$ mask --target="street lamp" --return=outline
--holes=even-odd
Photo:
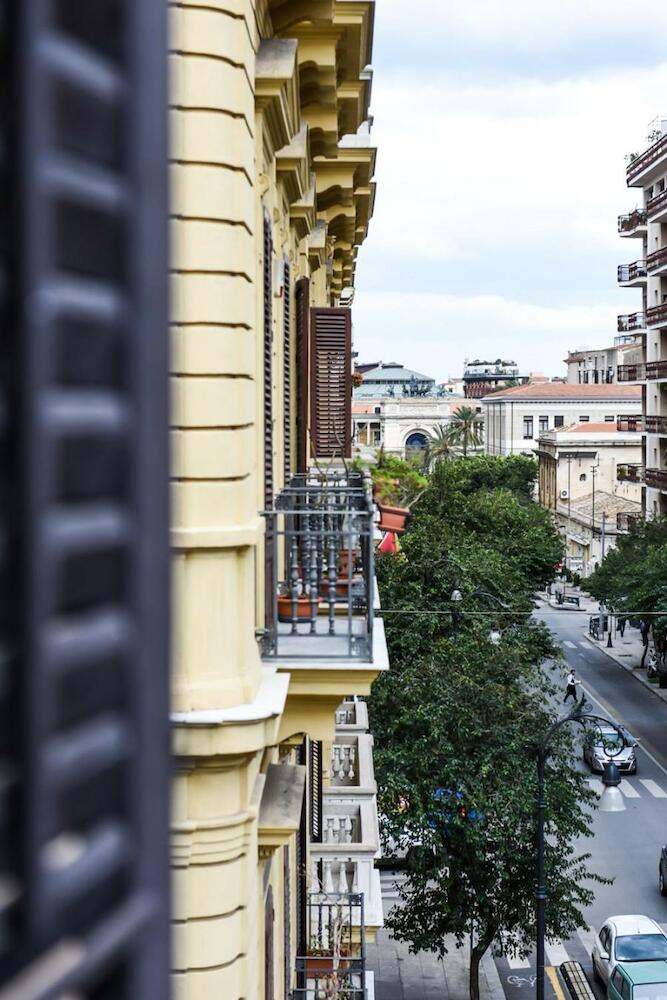
[[[484,597],[494,602],[504,610],[511,610],[510,606],[494,595],[478,588],[467,594],[465,598],[459,588],[455,587],[450,596],[452,607],[453,636],[457,637],[459,632],[460,620],[460,606],[463,601],[476,596]],[[502,640],[502,632],[495,624],[490,630],[488,637],[490,643],[494,645],[499,645]]]
[[[553,736],[561,727],[572,722],[585,726],[587,722],[593,722],[600,729],[601,724],[612,727],[621,737],[624,743],[613,752],[606,747],[606,753],[615,756],[625,747],[631,745],[629,735],[623,728],[612,721],[588,712],[589,706],[583,693],[581,699],[575,705],[569,714],[553,723],[537,747],[537,765],[538,787],[536,820],[537,824],[536,909],[536,943],[537,965],[536,1000],[544,1000],[544,956],[546,929],[545,835],[544,823],[545,813],[545,766]],[[598,808],[604,812],[616,812],[625,810],[623,798],[618,786],[621,780],[617,765],[612,760],[604,764],[602,780],[604,787]]]

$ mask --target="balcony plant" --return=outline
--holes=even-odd
[[[315,605],[315,615],[319,611],[320,597],[316,596],[314,602],[311,598],[311,593],[303,591],[301,583],[300,586],[302,590],[297,596],[296,601],[296,619],[302,621],[309,621],[313,613],[313,602]],[[285,623],[293,622],[293,599],[288,586],[284,583],[280,588],[277,599],[278,621]]]

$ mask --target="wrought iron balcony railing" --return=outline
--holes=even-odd
[[[667,489],[667,469],[650,468],[646,468],[644,474],[644,480],[647,486],[660,489]]]
[[[655,378],[667,378],[667,361],[646,361],[646,378],[654,379]]]
[[[649,326],[667,326],[667,303],[663,303],[651,308],[646,311],[646,324]]]
[[[652,253],[648,256],[645,262],[645,272],[652,273],[666,266],[667,264],[667,247],[663,247]]]
[[[296,986],[291,995],[292,1000],[320,1000],[331,997],[340,1000],[366,1000],[366,972],[363,894],[343,893],[338,895],[313,892],[307,898],[306,928],[308,939],[306,954],[296,956]]]
[[[664,156],[667,156],[667,135],[663,135],[646,150],[634,158],[628,165],[626,172],[626,180],[629,185],[646,169],[659,160]]]
[[[617,432],[641,432],[642,428],[642,414],[637,415],[633,415],[619,416],[617,419]]]
[[[617,329],[619,333],[624,333],[642,329],[646,326],[646,317],[644,312],[636,312],[629,314],[623,314],[618,316],[617,325]]]
[[[372,660],[373,610],[373,556],[372,529],[373,507],[369,484],[358,472],[344,476],[298,476],[277,496],[273,510],[263,512],[266,522],[267,573],[269,577],[263,652],[266,657],[298,660],[322,658]]]
[[[646,432],[654,434],[667,434],[667,417],[655,415],[646,415],[644,418],[644,424]]]
[[[619,365],[617,368],[617,379],[619,383],[626,382],[633,382],[642,381],[646,376],[646,366],[643,364],[631,364],[629,365]]]
[[[639,483],[643,482],[644,476],[644,466],[640,464],[624,464],[617,467],[617,480],[623,482],[628,482]]]
[[[625,283],[647,277],[647,260],[639,260],[627,265],[619,265],[617,271],[617,280],[621,283]]]
[[[647,221],[647,211],[636,209],[628,214],[618,216],[618,232],[622,235],[627,235],[634,232],[640,227],[646,225]]]
[[[642,513],[626,512],[618,512],[616,518],[617,530],[622,531],[628,531],[632,525],[640,523],[642,520]]]
[[[667,208],[667,191],[663,191],[658,194],[649,200],[645,214],[645,221],[657,214],[666,210]]]

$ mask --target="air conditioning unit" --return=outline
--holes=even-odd
[[[568,490],[566,489],[561,489],[560,494],[560,499],[567,499],[569,495]]]

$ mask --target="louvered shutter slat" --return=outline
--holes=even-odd
[[[309,280],[303,277],[295,285],[296,357],[295,361],[296,373],[296,469],[299,474],[307,471],[309,450],[308,429],[309,397],[308,391],[310,363],[310,343],[309,320],[310,311],[309,298]]]
[[[291,337],[292,315],[291,282],[291,272],[289,263],[285,260],[284,271],[283,328],[283,388],[284,410],[284,484],[288,484],[291,476],[292,466],[292,438],[291,373]]]
[[[312,375],[311,394],[311,433],[317,458],[349,457],[351,453],[351,393],[352,389],[351,372],[352,365],[351,320],[350,310],[346,308],[316,308],[311,309],[311,369]]]

